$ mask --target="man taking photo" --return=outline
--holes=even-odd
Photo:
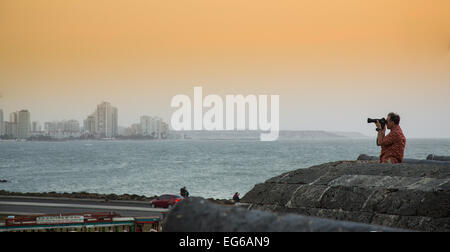
[[[381,146],[380,163],[403,163],[404,150],[406,145],[406,139],[399,124],[400,122],[400,116],[395,113],[389,113],[386,120],[386,123],[382,129],[380,122],[378,120],[376,123],[378,134],[377,145]],[[386,125],[390,132],[388,135],[385,135],[386,129]]]

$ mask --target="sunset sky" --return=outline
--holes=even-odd
[[[109,101],[119,109],[119,126],[127,126],[138,121],[141,115],[162,116],[167,122],[175,109],[170,107],[171,98],[178,94],[193,95],[193,86],[202,86],[205,95],[250,94],[280,94],[280,128],[287,130],[355,131],[375,137],[374,125],[367,125],[366,117],[382,117],[391,112],[398,112],[402,118],[401,124],[407,137],[450,137],[450,0],[444,0],[289,0],[272,1],[262,0],[179,0],[173,1],[139,0],[0,0],[0,109],[4,110],[6,121],[10,112],[23,109],[30,110],[32,119],[41,122],[68,119],[84,120],[103,101]]]

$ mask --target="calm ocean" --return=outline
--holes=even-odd
[[[0,179],[7,179],[9,183],[0,183],[0,189],[19,192],[78,192],[83,191],[95,193],[135,194],[150,196],[166,193],[179,193],[180,187],[186,186],[192,196],[223,198],[231,198],[235,192],[240,192],[242,196],[257,184],[281,173],[330,161],[345,160],[355,160],[359,154],[380,155],[374,139],[340,139],[336,140],[282,140],[274,142],[264,142],[249,140],[174,140],[152,141],[79,141],[57,142],[0,142]],[[428,154],[450,155],[450,139],[408,139],[405,158],[425,159]]]

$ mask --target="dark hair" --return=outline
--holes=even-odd
[[[397,125],[399,125],[400,121],[400,116],[397,114],[392,112],[387,115],[389,116],[391,121],[392,121]]]

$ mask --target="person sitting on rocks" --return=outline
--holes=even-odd
[[[187,187],[184,187],[180,189],[180,195],[185,198],[189,197],[189,193],[186,188]]]
[[[383,129],[378,121],[376,122],[378,134],[377,143],[378,146],[381,146],[380,163],[403,163],[404,151],[406,144],[406,139],[399,124],[400,122],[400,116],[395,113],[389,113],[386,120],[387,122]],[[385,135],[386,127],[391,131],[388,135]]]
[[[234,202],[239,202],[240,201],[239,194],[240,193],[236,192],[233,197]]]

